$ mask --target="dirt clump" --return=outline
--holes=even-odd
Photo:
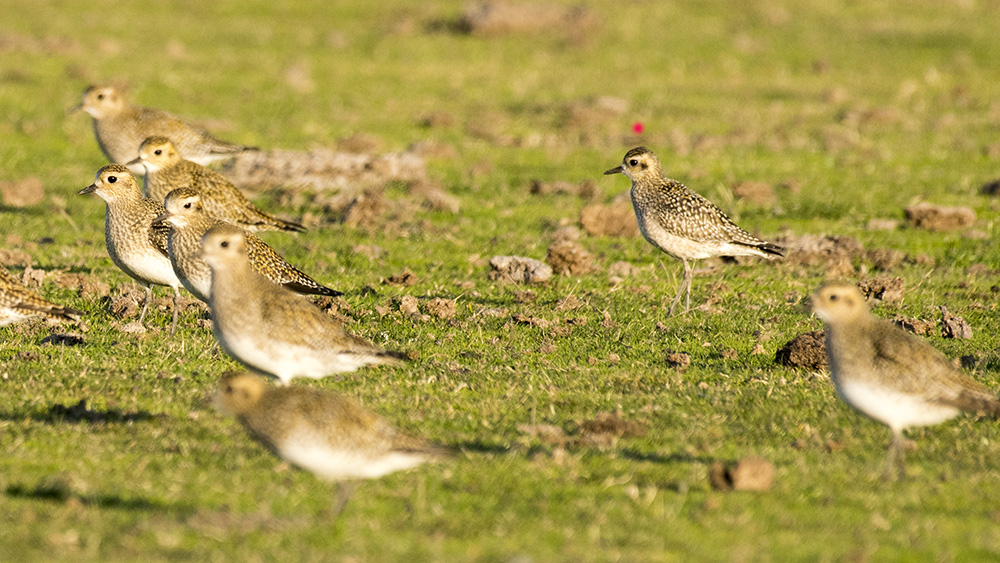
[[[513,34],[531,34],[559,32],[575,37],[585,35],[597,25],[598,19],[590,10],[581,6],[562,6],[546,3],[510,3],[501,1],[490,0],[473,2],[467,5],[457,22],[450,25],[455,31],[474,35],[495,37]]]
[[[548,248],[546,261],[556,275],[581,275],[591,272],[594,268],[592,254],[585,249],[580,243],[569,240],[563,240],[552,243]]]
[[[409,268],[405,268],[400,272],[392,275],[384,280],[383,281],[384,284],[398,287],[406,287],[414,285],[418,282],[418,278]]]
[[[610,236],[635,237],[639,235],[639,230],[636,218],[630,202],[626,200],[618,200],[608,204],[593,204],[585,206],[581,211],[579,220],[583,229],[592,236]]]
[[[775,204],[776,200],[773,188],[767,183],[755,181],[747,181],[738,184],[732,187],[732,192],[736,199],[760,206],[769,206]]]
[[[928,321],[910,317],[906,317],[901,315],[895,315],[890,321],[904,330],[922,336],[930,335],[938,325],[935,321]]]
[[[825,369],[828,365],[825,344],[825,332],[820,330],[805,333],[796,337],[777,350],[775,357],[776,364],[794,368],[806,368],[816,370]]]
[[[585,199],[592,199],[600,195],[600,191],[595,181],[590,178],[579,183],[575,183],[566,181],[557,181],[545,182],[536,179],[531,181],[529,188],[529,192],[533,195],[550,195],[554,194],[567,195],[575,195]]]
[[[689,354],[681,352],[671,352],[667,354],[666,359],[667,363],[672,367],[679,368],[685,368],[691,365],[691,358]]]
[[[963,206],[950,207],[934,205],[926,202],[922,202],[904,209],[904,214],[910,226],[914,228],[935,231],[951,231],[963,229],[972,226],[976,220],[976,214],[971,208]]]
[[[733,467],[727,467],[721,462],[715,462],[710,469],[709,477],[712,488],[718,490],[739,490],[761,492],[769,491],[772,486],[776,470],[772,463],[759,456],[754,456],[739,460]]]
[[[784,264],[810,267],[824,266],[827,277],[831,278],[850,277],[854,275],[853,259],[864,255],[864,247],[858,240],[851,237],[836,235],[818,235],[806,234],[799,236],[790,235],[778,238],[775,242],[785,248],[785,255]]]
[[[5,206],[16,207],[24,207],[36,205],[42,202],[45,196],[45,190],[42,182],[38,177],[31,176],[20,180],[0,182],[0,200]]]
[[[549,280],[553,274],[552,267],[536,259],[516,256],[496,256],[490,259],[491,270],[488,276],[491,280],[514,283],[542,283]]]
[[[280,187],[288,189],[303,188],[319,191],[339,191],[352,192],[366,186],[382,186],[390,182],[415,182],[427,179],[426,163],[422,157],[412,152],[402,152],[378,154],[346,152],[322,148],[306,151],[284,150],[256,151],[243,153],[223,164],[219,171],[239,187],[261,189]]]
[[[942,318],[941,322],[942,326],[942,336],[945,338],[968,339],[972,338],[972,329],[968,322],[961,317],[956,316],[949,312],[946,307],[942,306],[940,308]]]
[[[874,269],[882,271],[889,271],[894,269],[900,265],[905,257],[903,252],[895,249],[883,248],[869,250],[866,254],[866,258],[872,265]]]
[[[899,277],[880,276],[864,280],[858,283],[859,289],[866,299],[888,303],[896,303],[902,300],[905,293],[905,283],[903,279]]]
[[[450,319],[455,317],[457,308],[455,300],[440,298],[436,298],[429,301],[426,305],[426,309],[430,315],[440,319]]]

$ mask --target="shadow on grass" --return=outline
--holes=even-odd
[[[50,483],[45,482],[32,486],[28,486],[21,484],[9,485],[4,491],[6,497],[63,503],[74,499],[84,506],[129,510],[134,511],[165,511],[185,513],[195,513],[195,507],[182,504],[168,504],[143,498],[127,498],[114,494],[81,494],[75,491],[61,480],[57,479]]]
[[[161,414],[153,414],[143,410],[128,412],[117,409],[94,410],[86,407],[86,400],[82,399],[74,405],[68,407],[62,404],[54,404],[46,411],[23,414],[19,413],[0,413],[0,420],[15,421],[22,420],[26,417],[36,421],[48,423],[79,423],[83,422],[90,423],[128,423],[150,421],[161,417]]]
[[[622,457],[635,461],[641,461],[655,463],[696,463],[710,465],[718,461],[725,463],[730,460],[721,459],[703,456],[693,456],[687,453],[679,452],[664,455],[662,454],[641,451],[629,449],[621,449],[618,453]]]

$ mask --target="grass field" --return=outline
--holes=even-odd
[[[899,277],[905,285],[903,299],[876,306],[876,315],[936,320],[942,304],[972,326],[972,339],[927,338],[951,357],[969,356],[973,376],[1000,391],[1000,337],[997,322],[998,200],[978,192],[1000,172],[1000,50],[997,0],[853,2],[565,2],[495,30],[459,26],[465,2],[162,2],[7,2],[0,28],[0,182],[38,177],[47,195],[37,206],[0,206],[0,249],[50,273],[38,290],[48,298],[89,312],[80,325],[23,324],[0,329],[0,556],[3,560],[688,561],[988,560],[1000,557],[1000,425],[968,416],[913,432],[907,480],[888,484],[880,478],[890,432],[840,403],[826,372],[777,366],[774,352],[795,336],[822,326],[802,305],[828,273],[825,264],[721,263],[694,281],[693,304],[710,306],[668,319],[665,307],[680,281],[681,265],[638,238],[582,235],[578,242],[594,256],[594,271],[533,286],[502,284],[488,278],[490,257],[515,254],[544,260],[557,228],[578,224],[583,206],[610,202],[629,187],[626,178],[600,175],[640,142],[659,154],[669,174],[717,203],[749,230],[771,240],[822,234],[851,236],[867,249],[895,249],[908,257],[881,273],[865,255],[851,256],[854,278]],[[89,83],[127,81],[134,100],[196,119],[222,138],[265,148],[306,150],[369,134],[383,153],[425,143],[430,180],[458,199],[458,212],[421,207],[403,184],[388,185],[384,197],[406,211],[352,226],[308,197],[286,198],[280,189],[256,193],[256,203],[286,217],[318,217],[305,235],[265,234],[266,240],[311,275],[347,293],[339,308],[353,332],[417,358],[406,368],[379,368],[308,383],[354,396],[398,426],[461,450],[454,460],[362,483],[339,519],[326,514],[337,488],[280,463],[204,402],[220,375],[239,364],[217,351],[200,310],[186,310],[177,336],[169,337],[169,309],[153,311],[145,335],[124,334],[106,298],[55,283],[64,273],[93,276],[119,294],[131,281],[106,258],[102,201],[75,195],[104,163],[85,115],[65,115]],[[709,469],[759,455],[777,468],[772,488],[762,492],[714,490]],[[979,219],[967,229],[939,233],[906,227],[902,208],[919,201],[972,207]],[[595,201],[555,189],[532,194],[531,183],[595,181]],[[751,180],[774,188],[773,203],[735,198],[732,188]],[[435,297],[456,301],[453,319],[428,314]],[[82,334],[82,346],[42,345],[46,335]],[[426,319],[399,312],[402,297],[415,296]],[[382,283],[407,268],[417,277],[413,286]],[[636,269],[614,281],[608,268],[623,260]],[[868,228],[872,219],[898,219],[894,230]],[[689,367],[671,366],[671,353],[689,354]],[[618,433],[595,433],[595,420],[613,426]],[[64,414],[82,399],[88,411]]]

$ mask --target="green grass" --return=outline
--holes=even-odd
[[[354,396],[399,426],[462,450],[453,461],[362,483],[338,520],[326,516],[336,488],[280,463],[204,402],[221,373],[237,367],[188,312],[176,337],[168,338],[169,311],[153,311],[144,337],[120,333],[104,299],[82,297],[47,280],[40,291],[53,300],[90,311],[82,327],[54,327],[38,322],[0,329],[0,550],[8,560],[687,561],[982,560],[1000,554],[1000,426],[968,417],[914,432],[907,480],[890,485],[879,478],[890,433],[839,403],[826,374],[777,366],[773,352],[795,335],[821,327],[799,304],[824,278],[823,267],[728,264],[695,280],[693,300],[701,305],[721,279],[714,308],[667,320],[664,306],[680,280],[680,265],[639,239],[582,236],[599,271],[530,288],[499,285],[487,278],[489,257],[505,253],[543,258],[556,227],[576,223],[585,201],[571,194],[530,195],[530,181],[596,181],[605,202],[628,188],[625,178],[600,176],[632,146],[631,123],[645,124],[644,143],[658,153],[670,174],[724,206],[748,229],[771,238],[783,232],[842,234],[865,244],[934,258],[934,267],[907,262],[890,272],[907,283],[903,302],[878,306],[875,313],[935,319],[942,304],[973,326],[972,340],[928,339],[952,357],[980,354],[973,376],[999,389],[996,274],[969,275],[970,264],[998,265],[997,203],[977,190],[997,175],[1000,47],[995,36],[997,1],[965,2],[588,2],[593,27],[483,37],[448,32],[464,2],[387,2],[332,6],[327,2],[70,2],[11,3],[0,23],[0,182],[38,176],[47,188],[44,203],[25,209],[0,206],[0,245],[30,255],[33,268],[93,274],[116,289],[129,281],[105,256],[101,201],[74,196],[104,163],[84,115],[64,115],[91,81],[125,80],[137,101],[204,121],[222,138],[269,148],[329,147],[358,132],[373,134],[389,152],[429,139],[454,150],[428,161],[429,176],[462,201],[459,214],[420,209],[386,231],[332,223],[299,236],[268,234],[266,239],[303,269],[347,293],[352,332],[419,356],[407,368],[373,369],[310,383]],[[902,208],[917,200],[973,207],[983,238],[914,230],[866,231],[870,218],[902,218]],[[762,455],[778,469],[772,490],[761,493],[714,491],[707,477],[711,464]],[[457,317],[416,322],[397,312],[403,295],[457,299]],[[603,446],[582,440],[581,423],[609,411],[636,425],[637,431]],[[606,95],[627,101],[626,113],[572,121],[569,108]],[[731,186],[751,179],[777,187],[774,208],[732,200]],[[104,419],[74,422],[52,415],[53,406],[83,400]],[[533,423],[559,426],[572,442],[563,448],[522,430]],[[68,330],[85,334],[84,346],[42,346],[45,335]],[[623,259],[641,270],[612,287],[605,269]],[[380,283],[405,267],[419,278],[410,288]],[[430,112],[448,113],[454,125],[426,128],[419,121]],[[547,329],[514,322],[517,312],[553,321]],[[688,369],[669,367],[669,352],[690,354]],[[570,293],[585,304],[572,312],[555,308]],[[358,244],[384,248],[376,259],[354,253]],[[323,213],[309,203],[279,213]],[[482,308],[505,308],[503,319],[480,314]],[[290,68],[306,73],[308,81],[288,80]],[[876,275],[860,257],[858,277]],[[407,199],[406,190],[392,187],[388,199]],[[261,193],[258,202],[273,208],[278,198]]]

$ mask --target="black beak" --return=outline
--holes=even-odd
[[[80,190],[77,195],[85,195],[90,194],[95,192],[97,188],[96,184],[92,184]]]
[[[125,165],[130,167],[133,166],[138,166],[142,164],[142,160],[140,156],[126,163]]]
[[[604,172],[604,175],[609,175],[619,173],[623,173],[623,167],[620,165],[616,167],[608,170]]]

